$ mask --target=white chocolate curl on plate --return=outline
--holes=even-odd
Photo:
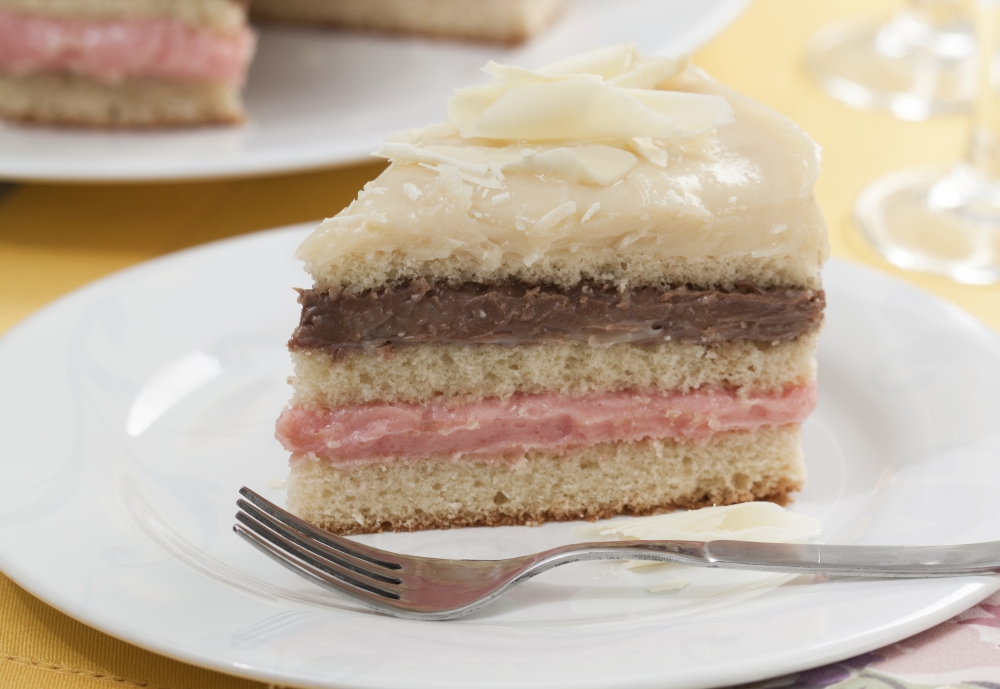
[[[615,521],[608,523],[581,526],[574,529],[574,533],[583,537],[624,540],[684,540],[695,541],[730,540],[793,543],[815,540],[822,534],[820,521],[812,517],[791,512],[771,502],[750,502],[739,504],[673,512],[668,514]]]
[[[752,502],[733,505],[710,507],[655,516],[630,519],[578,527],[574,529],[574,534],[586,539],[627,540],[675,540],[698,541],[727,540],[790,543],[814,541],[821,536],[821,522],[815,518],[790,512],[775,504],[767,502]],[[651,561],[629,562],[629,568],[659,564]]]

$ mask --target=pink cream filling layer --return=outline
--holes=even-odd
[[[521,395],[503,401],[490,400],[450,407],[438,402],[427,404],[371,404],[326,408],[295,406],[285,409],[277,423],[277,438],[292,454],[317,457],[339,464],[388,459],[415,459],[436,455],[448,455],[516,459],[529,450],[559,451],[574,446],[648,439],[674,439],[702,443],[719,433],[801,423],[816,406],[816,384],[792,386],[780,392],[737,393],[735,389],[719,388],[698,389],[687,392],[650,393],[620,392],[573,398],[556,394]]]
[[[63,20],[0,11],[0,71],[17,75],[40,73],[72,73],[110,82],[129,77],[147,77],[195,81],[219,81],[238,86],[242,84],[255,46],[255,36],[248,26],[226,34],[206,30],[194,29],[174,20],[96,22]]]

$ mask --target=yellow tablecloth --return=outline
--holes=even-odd
[[[359,188],[382,169],[375,163],[348,168],[259,179],[186,183],[126,185],[59,185],[31,184],[0,192],[0,333],[58,296],[112,271],[167,252],[229,236],[333,215],[352,199]],[[824,165],[816,192],[829,222],[834,255],[880,268],[956,303],[1000,332],[1000,287],[959,286],[941,278],[911,274],[891,268],[865,245],[850,221],[852,200],[875,177],[903,167],[954,160],[962,154],[968,122],[958,117],[922,123],[902,123],[887,115],[854,112],[824,96],[808,77],[803,66],[804,43],[815,30],[834,18],[896,8],[894,0],[756,0],[736,23],[696,54],[696,61],[719,80],[770,105],[796,121],[824,147]],[[111,685],[173,689],[264,687],[259,683],[233,678],[166,659],[92,630],[45,605],[0,574],[0,687],[15,689],[94,689]]]

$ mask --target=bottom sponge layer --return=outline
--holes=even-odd
[[[176,81],[155,79],[128,79],[114,83],[106,83],[82,76],[66,74],[39,74],[16,76],[0,72],[0,118],[47,124],[62,124],[99,127],[169,127],[208,124],[229,124],[243,121],[243,112],[237,88],[221,82]]]
[[[798,424],[780,427],[721,434],[704,443],[647,440],[635,442],[608,443],[574,449],[557,455],[531,451],[521,461],[456,459],[448,457],[336,467],[322,460],[297,455],[292,457],[287,507],[302,518],[337,533],[348,534],[473,526],[536,524],[544,521],[606,518],[620,514],[642,515],[687,508],[760,500],[784,503],[789,493],[799,489],[805,477]]]

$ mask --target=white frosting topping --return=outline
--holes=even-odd
[[[357,256],[398,251],[414,262],[463,255],[490,270],[512,259],[530,267],[539,260],[612,249],[626,260],[630,254],[686,257],[798,257],[819,267],[827,252],[825,225],[811,193],[818,173],[817,148],[806,135],[778,114],[713,82],[685,59],[643,58],[628,44],[594,51],[532,71],[490,63],[491,84],[458,90],[449,104],[449,122],[420,130],[410,130],[391,136],[377,154],[393,161],[387,170],[341,213],[325,221],[295,254],[315,276],[328,265]]]
[[[623,179],[639,160],[628,148],[663,168],[668,158],[662,142],[693,139],[733,121],[733,110],[723,96],[655,88],[687,67],[687,58],[642,58],[631,44],[591,51],[535,71],[490,62],[483,70],[495,77],[490,84],[459,89],[448,102],[448,122],[422,131],[410,130],[391,136],[376,155],[399,161],[433,166],[447,164],[458,168],[465,181],[490,188],[501,188],[505,171],[549,175],[576,182],[606,186]],[[480,139],[484,145],[442,146],[426,142],[458,135],[464,139]],[[526,148],[524,143],[544,143],[544,149]]]

